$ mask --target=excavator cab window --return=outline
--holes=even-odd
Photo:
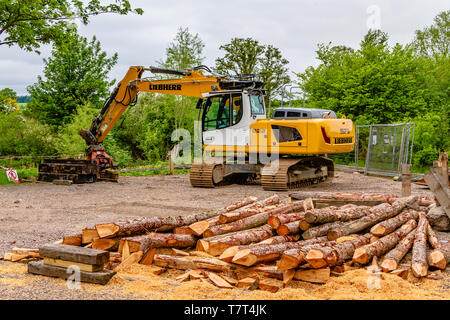
[[[260,115],[265,114],[264,104],[264,100],[262,95],[252,94],[250,96],[249,94],[251,109],[252,115]]]
[[[239,123],[242,118],[243,114],[242,97],[242,95],[240,94],[233,94],[232,97],[232,124],[234,125],[238,123]]]
[[[209,97],[204,107],[203,122],[203,131],[215,130],[225,128],[230,126],[230,99],[231,95],[221,95],[217,96]]]

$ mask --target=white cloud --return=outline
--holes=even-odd
[[[380,7],[381,28],[390,35],[391,43],[408,43],[414,36],[414,31],[432,23],[433,17],[441,11],[448,9],[448,2],[444,0],[425,1],[413,0],[399,0],[395,1],[381,0],[348,0],[344,1],[326,0],[288,0],[280,1],[258,0],[238,0],[218,1],[200,0],[192,1],[170,0],[160,1],[134,0],[132,6],[144,8],[143,16],[134,15],[122,16],[112,14],[92,17],[89,25],[80,29],[81,34],[90,38],[95,34],[101,42],[102,48],[110,54],[116,51],[119,55],[119,62],[110,75],[119,81],[131,65],[154,65],[156,61],[164,57],[166,47],[171,42],[180,26],[189,28],[191,32],[198,33],[206,45],[204,52],[206,65],[213,66],[216,57],[220,56],[219,45],[229,42],[232,37],[252,37],[264,44],[271,44],[279,48],[290,63],[289,68],[294,72],[303,71],[307,66],[316,64],[315,53],[318,43],[332,43],[356,47],[367,30],[366,22],[368,17],[366,10],[371,4]],[[34,82],[38,74],[42,74],[42,59],[50,54],[50,48],[46,45],[41,56],[14,48],[0,47],[0,88],[9,87],[21,94],[26,94],[26,87]]]

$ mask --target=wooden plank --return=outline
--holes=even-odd
[[[208,272],[206,273],[208,277],[214,285],[220,288],[232,289],[233,287],[232,285],[218,275],[212,272]]]
[[[308,282],[317,283],[325,283],[329,280],[330,276],[330,268],[325,268],[323,269],[299,270],[297,270],[294,276],[294,279]]]
[[[109,252],[107,251],[97,250],[88,248],[65,245],[49,244],[44,246],[39,249],[39,253],[41,256],[51,258],[87,264],[97,265],[104,264],[109,261]]]
[[[57,259],[50,258],[44,257],[44,264],[47,265],[55,266],[60,267],[67,268],[71,266],[75,266],[79,268],[80,270],[90,272],[95,272],[103,270],[103,265],[93,265],[74,262]]]
[[[448,187],[440,173],[440,169],[433,167],[425,174],[424,179],[432,192],[435,196],[437,200],[446,213],[449,218],[450,216],[450,196],[448,191]]]
[[[73,277],[73,272],[69,274],[67,268],[58,267],[49,265],[45,265],[41,259],[40,261],[33,261],[28,263],[28,272],[32,274],[41,275],[51,277],[55,277],[64,279],[68,279],[69,277]],[[97,272],[89,272],[80,270],[80,281],[83,282],[98,284],[104,285],[108,283],[111,278],[117,273],[109,270],[105,270]]]

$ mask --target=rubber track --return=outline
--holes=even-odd
[[[194,164],[191,166],[190,173],[190,181],[191,185],[195,187],[214,188],[215,186],[213,182],[213,170],[216,165],[217,164],[207,164],[204,163],[200,164]]]

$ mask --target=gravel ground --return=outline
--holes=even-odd
[[[24,247],[35,248],[47,243],[57,241],[64,236],[80,232],[82,228],[92,226],[99,223],[118,221],[141,216],[159,216],[182,215],[219,208],[229,204],[236,200],[252,195],[262,198],[273,194],[275,192],[265,191],[259,185],[249,186],[231,185],[213,189],[191,188],[188,175],[166,176],[120,177],[119,183],[111,183],[103,182],[92,184],[65,186],[44,183],[7,186],[0,186],[0,257],[13,247]],[[94,293],[90,295],[79,291],[70,293],[64,290],[64,283],[40,277],[39,283],[33,283],[33,287],[21,286],[19,290],[6,279],[16,275],[8,273],[4,274],[0,272],[0,297],[9,297],[15,299],[55,298],[74,299],[86,298],[99,299],[127,299],[127,296]],[[333,181],[310,186],[300,189],[307,191],[340,191],[401,194],[401,183],[388,179],[341,172],[337,172]],[[412,194],[428,196],[433,194],[422,186],[412,184]],[[24,269],[20,277],[23,281],[30,277]],[[10,264],[0,261],[0,270]],[[280,197],[288,197],[288,192],[280,193]]]

